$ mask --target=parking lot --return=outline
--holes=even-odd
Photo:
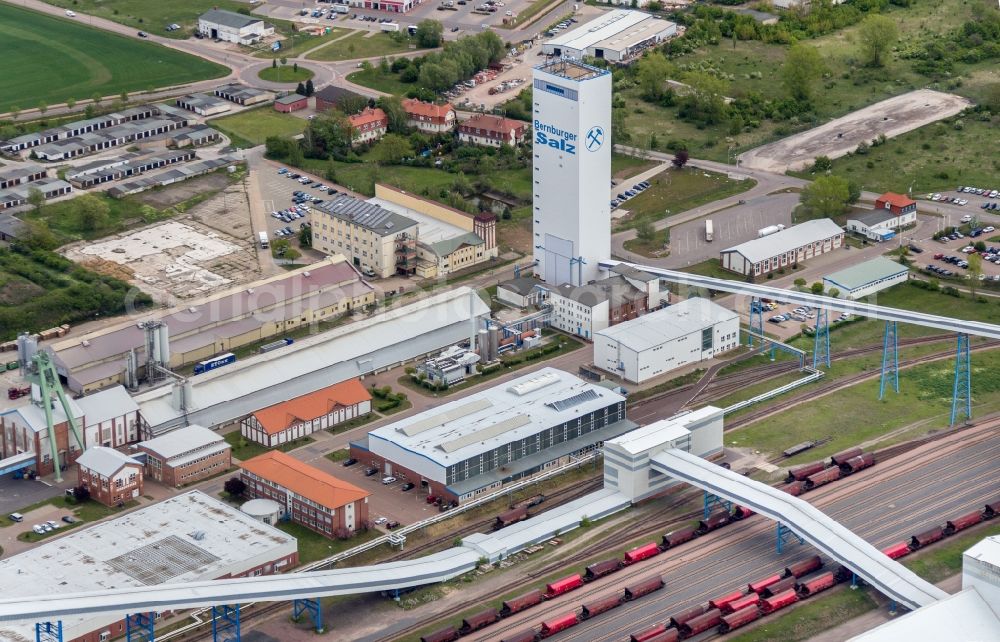
[[[816,309],[806,306],[800,306],[793,304],[779,304],[771,302],[763,304],[763,316],[768,325],[765,329],[765,333],[775,333],[775,328],[781,328],[783,332],[776,333],[782,336],[789,336],[800,331],[803,324],[812,329],[815,327]],[[830,313],[828,321],[831,325],[838,324],[851,318],[851,314]]]
[[[918,266],[937,273],[944,278],[967,277],[968,257],[976,251],[974,247],[976,243],[982,242],[986,249],[978,253],[982,256],[982,280],[1000,281],[1000,241],[991,239],[1000,239],[1000,235],[991,225],[982,228],[983,232],[975,237],[956,233],[956,238],[919,241],[912,244],[923,251],[919,253],[911,251],[911,256]]]
[[[1000,212],[1000,190],[995,186],[959,186],[956,190],[925,194],[925,198],[931,201],[949,203],[969,208],[993,212]]]
[[[369,476],[364,475],[367,465],[363,462],[359,462],[347,468],[337,463],[338,470],[330,472],[355,485],[372,493],[369,503],[369,519],[382,530],[386,530],[386,523],[397,522],[401,525],[411,524],[436,514],[440,511],[436,505],[431,505],[426,503],[427,491],[421,488],[418,480],[414,481],[414,487],[406,492],[401,489],[409,480],[397,476],[396,480],[389,484],[382,484],[383,474],[379,471]],[[380,518],[384,518],[385,522],[379,523]]]

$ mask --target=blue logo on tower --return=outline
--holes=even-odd
[[[587,151],[594,152],[598,150],[602,147],[605,136],[605,132],[601,126],[593,126],[587,133],[585,139],[585,144]]]

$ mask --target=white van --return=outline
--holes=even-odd
[[[66,10],[65,14],[69,17],[76,17],[76,15],[74,11],[70,10]]]
[[[9,514],[8,518],[12,521],[14,522],[18,522],[18,523],[22,522],[24,518],[22,514],[15,512],[10,514]]]

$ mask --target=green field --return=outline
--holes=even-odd
[[[336,38],[342,37],[348,31],[342,28],[327,27],[331,30],[321,35],[316,36],[304,31],[296,32],[281,39],[281,49],[274,51],[267,45],[253,55],[263,58],[295,58],[309,50],[322,45]]]
[[[282,136],[287,137],[299,135],[304,131],[307,124],[306,120],[292,115],[274,111],[269,105],[262,108],[250,110],[212,120],[210,124],[229,136],[236,146],[247,147],[263,144],[268,137],[275,136]]]
[[[232,0],[172,0],[168,2],[154,2],[147,0],[45,0],[50,4],[110,20],[165,37],[180,39],[190,37],[197,26],[198,16],[210,9],[215,8],[233,11],[247,7],[245,3]],[[183,27],[178,30],[166,31],[165,27],[175,23]],[[79,16],[77,20],[83,21],[87,19]]]
[[[98,93],[103,96],[116,95],[124,90],[137,91],[224,76],[229,72],[222,66],[154,44],[120,36],[88,27],[68,19],[57,18],[5,4],[0,4],[0,37],[4,43],[2,49],[7,70],[3,75],[3,90],[0,94],[0,111],[8,111],[15,105],[24,109],[36,107],[41,101],[51,104],[61,103],[70,98],[87,99]]]
[[[303,82],[314,77],[314,72],[307,68],[301,66],[287,65],[279,65],[275,67],[267,67],[261,70],[258,74],[261,79],[273,82],[286,83],[292,83]]]
[[[371,68],[359,70],[348,75],[347,78],[350,82],[386,93],[398,96],[406,96],[409,91],[413,90],[417,85],[404,83],[399,80],[399,75],[391,73],[382,73],[377,66],[372,66]]]
[[[397,42],[389,33],[378,33],[366,38],[367,31],[356,31],[347,37],[335,41],[309,54],[306,59],[325,61],[335,61],[386,56],[403,53],[417,48],[415,40],[407,38]]]
[[[631,212],[628,216],[615,222],[617,230],[632,228],[641,220],[659,220],[707,203],[746,191],[756,184],[754,180],[734,181],[720,174],[707,172],[699,169],[689,168],[678,170],[670,168],[650,179],[651,187],[624,203],[621,207]],[[612,190],[615,194],[627,186],[620,185]]]

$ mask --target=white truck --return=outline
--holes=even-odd
[[[261,231],[258,233],[259,237],[260,249],[267,249],[269,246],[268,234],[264,231]]]
[[[781,224],[773,225],[758,230],[758,237],[764,237],[781,231],[785,229],[785,225]]]
[[[385,23],[381,24],[381,32],[400,32],[400,25],[397,23],[393,23]]]
[[[349,13],[349,6],[345,4],[332,4],[331,10],[335,13],[341,14],[345,14]]]

